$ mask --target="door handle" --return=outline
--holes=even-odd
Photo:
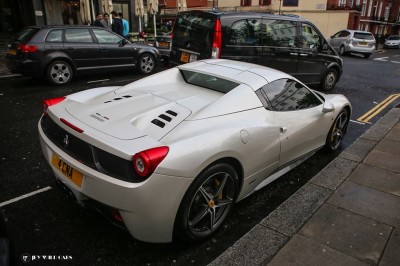
[[[281,127],[280,130],[281,135],[282,134],[286,132],[287,131],[287,127]]]
[[[312,56],[312,53],[300,53],[300,57],[301,56],[305,57]]]
[[[298,56],[298,53],[291,52],[290,55],[294,56]]]

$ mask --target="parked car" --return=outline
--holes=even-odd
[[[308,21],[297,16],[281,16],[269,14],[242,12],[225,12],[221,13],[196,11],[178,13],[174,26],[170,64],[177,65],[202,59],[215,58],[230,59],[254,63],[274,68],[285,72],[297,78],[307,85],[320,85],[322,90],[328,91],[334,88],[342,73],[343,61],[325,39],[315,25]]]
[[[384,48],[395,48],[400,49],[400,36],[398,35],[391,35],[385,40],[384,44]]]
[[[344,55],[350,53],[355,53],[362,54],[365,58],[369,58],[376,48],[376,41],[374,36],[371,32],[354,30],[342,30],[330,37],[329,42],[334,49],[338,51],[340,55]]]
[[[104,28],[85,26],[35,26],[26,28],[17,34],[10,40],[7,54],[6,55],[6,63],[9,69],[14,73],[19,73],[26,76],[46,77],[52,84],[59,85],[66,84],[72,80],[73,76],[77,73],[91,71],[108,70],[112,68],[132,68],[136,67],[141,73],[148,74],[153,73],[160,59],[160,54],[156,49],[147,45],[133,44],[120,36]]]
[[[172,35],[171,33],[167,33],[160,36],[158,36],[154,38],[153,46],[157,48],[163,60],[169,60],[169,58],[171,50]]]
[[[208,237],[221,227],[233,204],[263,187],[285,173],[323,147],[337,151],[347,130],[351,113],[351,105],[343,95],[327,95],[311,90],[289,74],[262,66],[238,61],[209,59],[174,67],[121,87],[104,87],[76,93],[65,97],[43,100],[43,114],[38,125],[41,145],[45,157],[57,178],[82,204],[95,205],[116,223],[127,228],[132,235],[139,240],[153,242],[170,242],[174,236],[194,241],[201,240]]]

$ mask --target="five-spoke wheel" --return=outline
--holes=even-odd
[[[64,61],[59,60],[51,63],[50,64],[47,69],[47,79],[53,84],[58,85],[62,85],[66,84],[70,82],[73,76],[73,71],[71,67],[68,63]]]
[[[149,74],[153,72],[155,68],[156,64],[154,56],[153,56],[149,54],[144,54],[139,58],[138,63],[138,68],[141,73],[145,74]]]
[[[347,130],[347,128],[349,121],[349,115],[346,109],[343,109],[339,114],[332,125],[327,138],[326,145],[327,149],[333,151],[337,150],[340,146],[342,142],[344,136]]]
[[[183,200],[179,211],[178,218],[179,231],[184,239],[195,241],[201,240],[206,238],[216,231],[224,221],[230,210],[236,198],[238,182],[238,178],[234,168],[230,165],[221,163],[212,165],[204,171],[197,177],[188,190]]]

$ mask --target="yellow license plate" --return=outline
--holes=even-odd
[[[359,42],[360,45],[367,45],[367,42]]]
[[[181,61],[187,63],[189,62],[189,58],[190,54],[186,52],[182,52],[181,57]]]
[[[167,48],[169,47],[169,43],[167,42],[158,42],[158,47]]]
[[[10,51],[9,49],[7,53],[12,55],[16,55],[17,53],[17,51],[13,49],[10,49]]]
[[[61,159],[58,155],[54,154],[52,158],[52,160],[51,164],[65,176],[78,186],[81,187],[82,182],[83,178],[83,174],[76,170]]]

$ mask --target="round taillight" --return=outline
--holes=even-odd
[[[166,146],[160,146],[162,147],[158,147],[146,150],[138,153],[134,155],[132,160],[134,168],[137,174],[142,177],[146,177],[150,176],[166,156],[168,154],[169,148]]]

